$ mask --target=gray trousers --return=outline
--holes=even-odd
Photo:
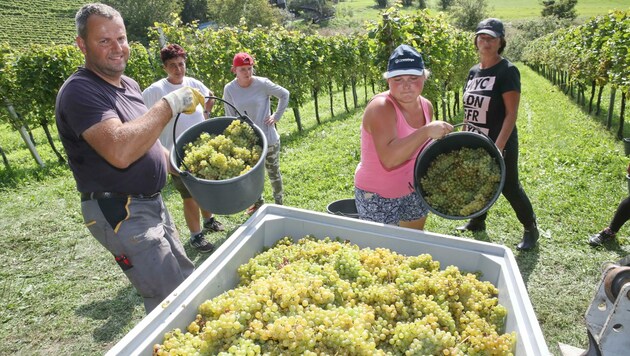
[[[91,233],[113,256],[129,280],[143,298],[145,309],[147,314],[157,306],[182,282],[194,271],[194,265],[187,256],[174,225],[160,195],[152,199],[123,198],[114,198],[83,201],[81,205],[85,224]]]
[[[280,170],[280,142],[277,142],[276,144],[268,146],[268,150],[267,154],[265,158],[265,168],[269,177],[271,186],[273,191],[274,203],[282,205],[283,203],[283,187],[282,178]],[[260,201],[262,203],[262,197]]]

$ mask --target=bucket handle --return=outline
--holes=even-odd
[[[453,125],[453,129],[454,128],[462,126],[467,126],[473,130],[470,130],[481,134],[487,137],[487,135],[481,131],[481,129],[477,126],[473,124],[466,122],[461,122],[463,123],[455,124]]]
[[[252,120],[246,115],[242,115],[234,105],[223,99],[215,96],[207,96],[204,98],[214,100],[218,100],[228,105],[235,110],[238,115],[237,118],[242,120],[253,126],[254,124]],[[182,113],[178,113],[175,119],[173,127],[173,144],[175,148],[174,150],[176,154],[179,161],[183,165],[186,170],[181,173],[189,174],[189,169],[184,162],[182,157],[180,155],[176,145],[175,146],[176,138],[176,129],[177,123],[181,114]]]

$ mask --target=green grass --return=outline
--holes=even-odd
[[[537,18],[541,16],[542,4],[540,0],[487,0],[489,7],[489,15],[493,17],[497,17],[504,20],[511,20]],[[379,14],[383,9],[377,7],[375,0],[346,0],[338,3],[337,8],[337,19],[331,21],[331,25],[341,24],[345,25],[350,24],[361,24],[365,21],[378,19]],[[586,19],[593,16],[605,14],[610,10],[615,9],[626,10],[630,8],[630,4],[625,0],[579,0],[576,7],[579,19]],[[439,2],[436,0],[428,0],[428,6],[430,10],[439,11]],[[416,11],[417,6],[411,6],[402,10],[403,13]],[[394,2],[390,0],[390,5]]]
[[[23,147],[18,134],[0,126],[0,139],[21,180],[13,183],[6,181],[6,171],[0,171],[3,180],[0,190],[0,293],[0,354],[46,355],[51,354],[101,354],[110,348],[145,316],[141,300],[110,256],[84,228],[73,178],[66,168],[55,163],[53,154],[44,147],[41,129],[34,130],[43,158],[51,168],[39,170]],[[630,252],[629,239],[630,225],[621,229],[619,242],[603,248],[591,248],[585,243],[587,236],[604,227],[610,220],[618,202],[628,194],[624,173],[627,163],[622,144],[605,125],[605,116],[592,117],[546,80],[521,65],[523,92],[518,122],[520,142],[520,174],[523,185],[533,203],[542,234],[539,248],[529,252],[513,251],[539,322],[551,352],[559,356],[558,342],[584,348],[587,344],[584,314],[595,292],[603,261],[616,261]],[[326,103],[320,107],[323,123],[316,125],[312,105],[300,108],[305,131],[298,132],[290,109],[279,125],[283,144],[281,163],[285,185],[287,205],[322,212],[331,201],[353,196],[353,173],[359,158],[359,129],[362,107],[345,112],[340,95],[336,98],[335,117],[331,117]],[[503,244],[513,249],[523,230],[506,200],[502,196],[489,212],[487,233],[463,235],[469,238]],[[182,233],[182,241],[188,240],[179,197],[169,186],[164,193],[164,199]],[[247,218],[242,214],[218,217],[226,224],[227,231],[209,236],[219,245]],[[458,222],[430,216],[426,230],[451,235]],[[197,266],[207,258],[186,247],[189,255]],[[264,194],[267,201],[272,201],[270,186],[266,180]],[[359,92],[360,105],[364,105],[364,92]]]
[[[524,0],[520,1],[516,0],[507,1],[497,0],[488,0],[490,11],[490,15],[496,17],[506,20],[512,20],[528,18],[535,18],[540,17],[543,6],[541,1],[537,0]],[[606,14],[610,10],[616,9],[621,10],[626,10],[630,8],[630,4],[624,0],[579,0],[576,7],[578,19],[587,19],[594,16]]]

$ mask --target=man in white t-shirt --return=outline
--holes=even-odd
[[[142,94],[145,105],[149,108],[167,94],[185,86],[198,89],[204,97],[213,96],[212,92],[199,80],[186,76],[186,63],[187,55],[184,49],[176,44],[171,44],[162,48],[160,55],[167,77],[157,81],[144,90]],[[204,238],[204,232],[211,231],[224,231],[224,226],[214,218],[213,214],[200,208],[183,183],[180,177],[171,174],[171,181],[182,197],[184,209],[184,216],[190,232],[190,244],[199,251],[206,253],[213,251],[214,246]],[[205,101],[205,107],[197,106],[196,112],[189,114],[182,114],[177,123],[175,137],[179,137],[186,129],[206,119],[214,104],[214,99]],[[175,117],[173,117],[163,130],[159,138],[161,144],[171,152],[173,145],[173,132]],[[200,215],[204,218],[203,230],[200,222]]]

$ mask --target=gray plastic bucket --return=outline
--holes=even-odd
[[[493,205],[501,194],[505,181],[505,163],[498,149],[492,140],[484,134],[467,131],[451,132],[442,138],[432,142],[424,148],[416,158],[414,174],[414,187],[416,191],[420,196],[422,200],[428,207],[430,211],[441,217],[454,220],[474,218],[483,214]],[[500,182],[494,195],[482,209],[468,216],[455,216],[446,214],[432,207],[426,200],[426,193],[420,183],[420,179],[425,176],[428,169],[432,161],[436,159],[438,155],[451,152],[464,147],[473,148],[483,148],[499,165],[501,177]],[[465,124],[471,126],[475,127],[469,124]]]
[[[327,211],[329,214],[338,215],[354,218],[359,218],[359,213],[358,215],[354,197],[349,199],[343,199],[335,201],[331,203],[327,206]]]
[[[626,156],[630,155],[630,138],[623,138],[624,148],[624,152]]]
[[[180,176],[184,184],[200,207],[213,213],[221,215],[227,215],[236,213],[246,209],[259,199],[263,191],[265,175],[264,162],[267,152],[267,140],[262,130],[248,120],[235,117],[218,117],[206,120],[189,128],[178,137],[173,146],[170,157],[171,163]],[[207,180],[194,177],[190,172],[180,170],[181,161],[184,156],[184,149],[185,145],[196,140],[204,132],[211,134],[221,134],[235,120],[241,120],[252,126],[259,140],[258,144],[263,148],[260,159],[250,171],[240,176],[224,180]]]

